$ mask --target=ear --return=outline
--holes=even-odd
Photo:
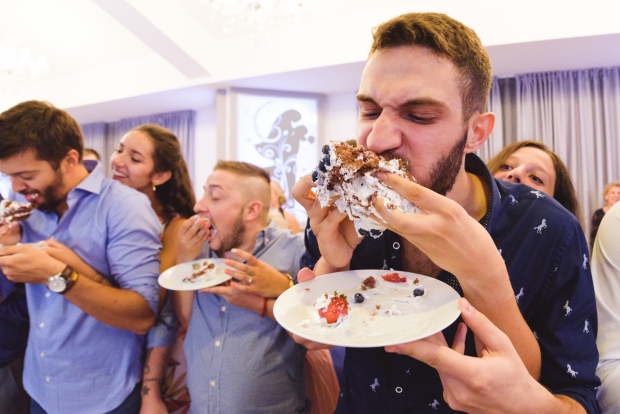
[[[154,173],[152,179],[152,183],[154,186],[158,186],[165,183],[166,182],[171,179],[171,171],[166,171],[164,172],[158,172]]]
[[[72,149],[68,151],[66,155],[63,159],[60,164],[61,168],[65,168],[65,171],[69,171],[73,169],[78,165],[80,164],[78,151],[74,149]]]
[[[248,203],[245,208],[245,220],[248,221],[256,220],[260,215],[261,212],[263,208],[263,203],[258,200],[253,200]]]
[[[487,140],[493,129],[495,122],[495,114],[491,112],[486,112],[480,114],[476,113],[469,119],[468,126],[468,137],[465,149],[465,153],[472,153],[479,149]]]

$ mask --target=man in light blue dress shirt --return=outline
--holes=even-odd
[[[158,301],[159,243],[160,225],[146,197],[126,186],[106,178],[99,164],[90,172],[81,162],[83,143],[79,126],[67,113],[45,102],[27,101],[0,114],[0,171],[10,177],[12,185],[11,199],[30,202],[35,209],[30,217],[19,225],[0,225],[0,266],[4,287],[7,281],[26,283],[28,309],[31,322],[24,368],[24,385],[32,400],[32,413],[138,413],[140,406],[139,384],[141,375],[144,335],[153,324]],[[48,240],[46,247],[32,244]]]
[[[187,363],[187,383],[191,399],[190,413],[237,413],[244,412],[278,414],[308,413],[304,363],[305,349],[294,342],[284,329],[274,320],[272,311],[275,298],[289,287],[294,281],[285,274],[297,276],[299,261],[305,249],[302,237],[281,229],[268,218],[270,199],[269,175],[263,170],[250,164],[231,161],[220,161],[207,180],[204,197],[196,203],[195,210],[200,215],[185,221],[180,233],[178,262],[184,262],[196,259],[205,243],[210,246],[206,256],[230,259],[225,262],[236,269],[228,273],[237,280],[229,284],[204,289],[199,292],[175,292],[177,305],[184,309],[178,317],[182,324],[189,319],[189,326],[184,344]]]

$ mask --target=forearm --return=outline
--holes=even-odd
[[[191,316],[193,303],[195,292],[193,291],[172,291],[172,302],[174,311],[177,318],[183,330],[187,330]]]
[[[472,285],[462,284],[464,295],[474,307],[484,314],[501,330],[508,336],[528,371],[536,381],[540,378],[541,362],[540,347],[534,335],[521,314],[511,287],[507,282],[507,286],[496,286],[495,290],[485,289]]]
[[[117,328],[129,330],[139,334],[145,334],[152,327],[155,320],[155,315],[144,298],[138,293],[128,290],[103,285],[85,277],[78,277],[74,286],[63,296],[86,313],[104,323]]]
[[[251,295],[251,297],[245,301],[244,306],[246,309],[251,310],[255,312],[263,317],[267,317],[275,321],[275,318],[273,312],[273,307],[275,303],[275,299],[270,299],[257,295]]]
[[[162,346],[147,349],[143,372],[143,382],[141,395],[143,400],[148,399],[161,399],[161,394],[160,390],[164,375],[165,369],[165,365],[170,347]]]
[[[553,394],[548,390],[536,381],[532,381],[531,386],[522,393],[514,396],[519,400],[512,401],[509,411],[513,414],[529,413],[552,414],[586,414],[586,410],[577,402],[571,398],[564,395]]]

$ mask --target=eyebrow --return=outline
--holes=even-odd
[[[145,157],[143,154],[136,150],[131,150],[130,152],[135,155],[136,154],[142,157],[142,158],[146,158]]]
[[[14,173],[8,174],[2,174],[10,177],[13,176],[17,176],[25,174],[30,174],[38,172],[38,170],[27,170],[23,171],[19,171]]]
[[[133,149],[129,152],[132,154],[136,154],[144,158],[146,157],[140,152],[136,150]],[[119,149],[124,149],[125,147],[122,141],[120,141],[119,144]]]
[[[448,106],[444,102],[431,98],[425,97],[420,98],[411,99],[398,106],[400,107],[425,106],[435,106],[444,108]],[[375,100],[369,96],[362,94],[355,95],[358,102],[367,102],[379,106]]]
[[[205,193],[207,190],[214,189],[223,189],[221,185],[217,184],[209,184],[204,187]]]

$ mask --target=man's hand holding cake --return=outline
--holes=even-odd
[[[384,198],[387,209],[397,209],[408,214],[414,214],[420,211],[417,207],[378,179],[375,175],[381,172],[392,173],[411,181],[415,181],[407,169],[407,162],[397,158],[388,159],[362,147],[344,142],[334,142],[324,146],[322,151],[323,155],[318,167],[312,174],[312,178],[316,185],[315,190],[321,207],[334,206],[342,213],[346,213],[353,223],[360,238],[369,235],[375,238],[379,237],[386,228],[386,224],[375,208],[373,203],[376,197]]]
[[[294,186],[292,193],[295,198],[308,212],[311,227],[321,246],[327,246],[315,268],[318,274],[348,269],[353,252],[364,236],[379,237],[388,226],[374,207],[374,202],[377,197],[383,198],[385,208],[399,210],[406,214],[414,214],[420,212],[417,207],[380,181],[375,175],[382,172],[391,173],[411,181],[415,180],[407,170],[407,163],[397,158],[387,159],[361,147],[344,142],[333,142],[322,148],[322,157],[316,170],[309,176],[305,177]]]
[[[21,238],[20,226],[14,223],[27,219],[32,213],[33,208],[30,202],[18,202],[5,199],[0,202],[0,244],[4,244],[9,245],[18,243]]]

